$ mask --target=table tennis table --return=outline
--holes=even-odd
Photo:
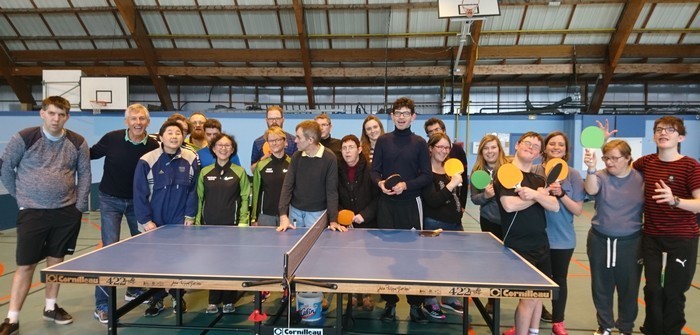
[[[344,233],[325,230],[327,219],[325,215],[309,229],[291,229],[281,233],[266,227],[200,226],[166,226],[135,236],[45,269],[41,271],[42,281],[66,284],[104,285],[109,287],[109,309],[108,334],[117,334],[118,327],[128,326],[203,330],[226,329],[212,324],[205,327],[182,324],[182,313],[178,313],[175,325],[126,324],[118,320],[148,298],[147,293],[117,309],[116,287],[134,287],[254,291],[257,295],[256,309],[260,310],[260,291],[287,292],[338,292],[336,326],[325,333],[342,333],[342,294],[358,293],[403,294],[434,296],[453,296],[463,298],[466,316],[468,298],[472,298],[494,334],[500,334],[499,298],[524,298],[551,299],[557,291],[557,285],[488,233],[474,232],[445,232],[435,237],[424,237],[410,230],[352,229]],[[281,333],[278,326],[257,322],[249,329],[256,334]],[[491,320],[479,298],[494,298],[494,315]],[[468,318],[464,316],[464,333],[468,327]],[[287,327],[292,327],[288,316]],[[349,302],[346,314],[351,310]]]

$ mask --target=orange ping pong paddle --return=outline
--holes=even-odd
[[[353,223],[353,219],[355,215],[356,214],[352,211],[347,209],[343,209],[338,212],[338,216],[337,223],[344,226],[349,226]]]
[[[567,163],[563,159],[559,158],[553,158],[548,160],[545,166],[545,173],[547,177],[547,185],[548,185],[556,181],[564,180],[568,175],[569,171]],[[557,168],[555,167],[561,164],[561,168]],[[553,169],[557,169],[556,171]]]
[[[498,181],[507,189],[515,188],[515,189],[519,188],[522,181],[524,177],[522,171],[512,163],[508,163],[503,165],[498,169],[497,176]]]
[[[270,146],[268,142],[265,142],[262,147],[262,151],[264,155],[269,155],[271,152]]]
[[[450,177],[464,172],[464,167],[463,163],[459,160],[455,158],[450,158],[445,161],[444,164],[445,173]],[[461,186],[461,182],[460,185],[458,186]]]

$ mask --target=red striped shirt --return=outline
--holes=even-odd
[[[696,215],[692,212],[673,207],[666,204],[657,204],[655,199],[651,199],[656,189],[655,183],[662,179],[671,189],[674,196],[687,199],[693,198],[692,193],[695,189],[700,189],[700,163],[693,159],[686,156],[678,160],[670,162],[661,161],[655,153],[640,158],[633,163],[633,167],[644,174],[644,223],[643,230],[645,234],[653,236],[692,238],[700,235],[700,228],[698,227]]]

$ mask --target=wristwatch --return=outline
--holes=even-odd
[[[596,170],[592,170],[591,172],[591,170],[587,170],[587,174],[590,175],[592,175],[596,174]]]
[[[674,202],[672,204],[673,207],[677,207],[679,206],[681,201],[679,197],[678,196],[674,196],[673,198]]]

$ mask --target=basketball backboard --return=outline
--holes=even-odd
[[[482,20],[488,16],[500,16],[500,9],[497,0],[438,0],[438,17],[442,19],[446,18],[470,20]]]
[[[104,104],[101,107],[102,111],[111,110],[125,111],[129,102],[129,90],[128,77],[80,77],[80,95],[81,93],[80,108],[83,110],[94,110],[93,106],[91,102],[100,102]]]

